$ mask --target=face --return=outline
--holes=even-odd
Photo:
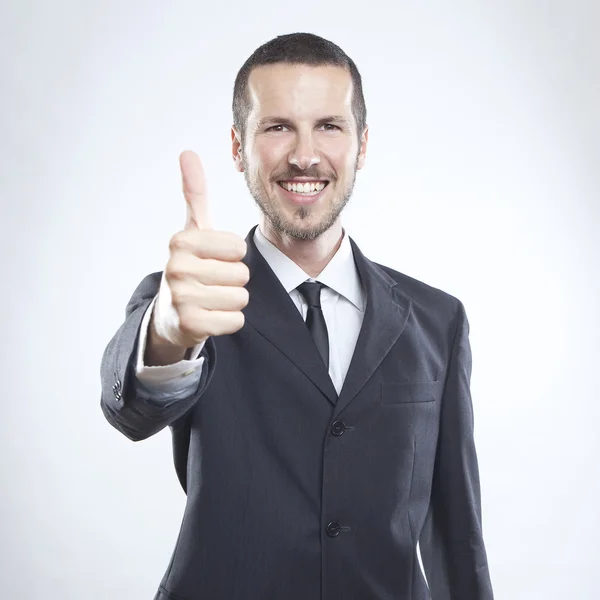
[[[364,165],[368,133],[365,129],[360,142],[351,108],[352,94],[352,81],[349,72],[341,67],[274,64],[255,68],[249,76],[248,91],[252,108],[248,118],[244,146],[241,145],[239,132],[232,128],[233,154],[237,169],[243,171],[249,190],[273,229],[281,235],[300,240],[314,240],[334,225],[351,196],[357,171]]]

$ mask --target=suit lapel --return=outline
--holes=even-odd
[[[256,247],[253,238],[256,225],[246,237],[247,253],[244,260],[250,271],[250,279],[247,286],[250,301],[243,311],[247,322],[293,362],[321,391],[326,398],[335,406],[334,414],[339,414],[358,393],[377,368],[403,331],[410,311],[410,300],[399,292],[396,282],[364,256],[354,241],[350,238],[354,258],[367,298],[364,318],[355,349],[339,398],[323,362],[320,357],[307,327],[293,301]]]
[[[389,352],[404,330],[411,308],[411,301],[402,294],[396,281],[364,256],[350,236],[350,241],[355,261],[362,283],[366,290],[367,302],[363,321],[356,345],[334,414],[338,414],[348,405],[369,379]]]

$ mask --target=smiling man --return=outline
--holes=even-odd
[[[132,440],[143,440],[169,426],[172,432],[175,469],[188,500],[176,546],[154,600],[397,600],[493,600],[482,530],[480,489],[470,386],[471,364],[468,322],[462,302],[453,296],[365,257],[341,224],[341,213],[351,197],[357,171],[364,165],[368,136],[361,78],[353,61],[337,45],[312,34],[281,35],[257,49],[241,68],[234,85],[232,141],[233,158],[259,208],[261,221],[244,238],[211,228],[203,167],[194,152],[184,152],[180,160],[188,216],[185,228],[169,240],[170,257],[164,271],[150,274],[139,284],[127,306],[125,319],[105,350],[101,367],[103,413],[111,424]]]

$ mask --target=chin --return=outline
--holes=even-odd
[[[325,233],[335,225],[336,219],[331,220],[324,216],[306,219],[301,221],[297,220],[290,224],[290,228],[295,231],[296,235],[293,236],[299,239],[312,241]]]

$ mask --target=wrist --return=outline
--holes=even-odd
[[[147,366],[162,366],[176,363],[187,357],[189,352],[187,347],[183,347],[172,343],[159,335],[154,324],[154,316],[152,316],[149,327],[145,352],[144,357],[144,364]]]

